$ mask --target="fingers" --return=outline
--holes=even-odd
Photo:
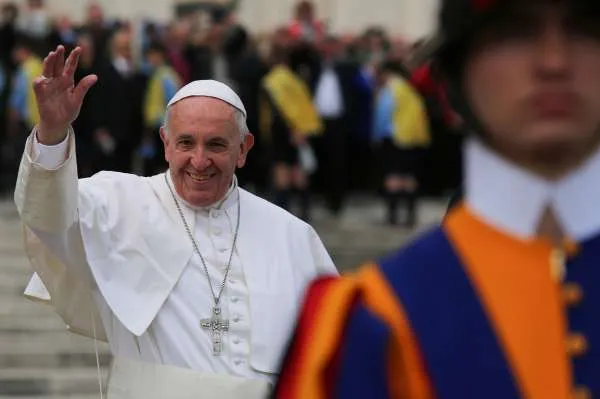
[[[33,82],[33,88],[36,95],[39,95],[39,90],[41,87],[45,79],[46,78],[41,76],[36,78],[35,78]]]
[[[86,94],[91,87],[96,83],[98,79],[96,75],[88,75],[80,81],[77,85],[74,90],[74,95],[76,99],[77,103],[81,104]]]
[[[66,61],[65,66],[63,73],[63,76],[74,77],[78,64],[79,58],[81,53],[81,49],[80,47],[76,47],[70,54]]]
[[[54,64],[53,73],[52,77],[60,77],[62,74],[64,66],[64,62],[65,50],[64,46],[60,45],[56,49],[55,53],[55,57],[56,59]]]
[[[38,76],[40,77],[36,77],[33,82],[34,89],[37,88],[39,88],[45,80],[45,76]]]
[[[43,75],[48,78],[53,78],[61,75],[64,63],[64,46],[60,45],[55,51],[51,51],[46,57],[43,62]]]
[[[43,62],[43,75],[46,77],[53,77],[54,71],[54,66],[56,59],[55,52],[50,52]]]

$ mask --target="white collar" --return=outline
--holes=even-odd
[[[197,211],[208,212],[212,210],[226,210],[230,208],[235,204],[236,204],[239,196],[238,189],[238,183],[236,175],[233,175],[232,182],[228,190],[223,198],[215,203],[205,207],[201,207],[195,206],[190,204],[186,201],[179,195],[175,189],[171,174],[169,170],[166,172],[169,183],[173,189],[173,191],[176,196],[178,201],[193,211]]]
[[[549,206],[553,209],[561,227],[571,240],[582,241],[600,233],[600,149],[587,160],[582,166],[559,181],[551,182],[523,169],[501,157],[485,146],[479,140],[471,138],[467,141],[465,147],[465,195],[467,204],[475,213],[494,226],[509,233],[525,239],[535,237],[544,210]]]

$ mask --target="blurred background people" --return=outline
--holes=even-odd
[[[101,161],[99,166],[101,170],[126,171],[132,170],[134,152],[138,147],[141,141],[143,126],[142,105],[146,79],[134,65],[131,33],[124,29],[120,29],[113,34],[109,43],[109,57],[101,68],[99,74],[100,78],[97,85],[100,106],[99,125],[94,134],[94,138],[99,145],[102,151]]]
[[[420,187],[420,181],[424,167],[424,151],[431,143],[429,125],[423,101],[412,86],[396,72],[393,63],[384,63],[376,67],[376,80],[378,89],[373,122],[373,140],[375,144],[380,168],[381,189],[388,205],[388,223],[394,225],[399,222],[398,213],[398,205],[402,205],[405,210],[405,216],[400,220],[402,224],[408,227],[414,227],[417,221],[417,198]]]
[[[15,66],[11,82],[11,86],[8,101],[5,138],[3,156],[8,187],[14,186],[15,181],[18,170],[19,159],[18,152],[23,151],[28,133],[39,121],[39,114],[33,90],[33,81],[42,74],[42,61],[34,52],[37,45],[37,40],[19,33],[15,39],[14,45],[12,49],[12,60]]]
[[[182,85],[179,76],[172,67],[167,64],[167,50],[161,43],[150,43],[145,52],[145,65],[148,78],[148,84],[145,92],[143,108],[144,134],[140,149],[140,154],[143,160],[143,175],[150,176],[162,172],[168,167],[161,150],[162,144],[159,132],[164,122],[164,117],[168,102]]]
[[[261,122],[262,134],[268,147],[268,154],[273,166],[272,171],[272,181],[273,197],[275,204],[285,209],[290,209],[290,199],[293,193],[297,193],[299,199],[300,217],[308,222],[310,218],[310,175],[316,167],[313,150],[308,138],[322,133],[322,122],[312,101],[308,85],[289,67],[289,54],[287,49],[279,46],[274,46],[270,54],[271,70],[263,79],[263,90],[261,116]]]
[[[89,90],[85,101],[82,105],[78,118],[73,122],[73,127],[77,134],[77,145],[76,150],[78,169],[79,177],[89,177],[98,171],[101,164],[103,151],[95,137],[96,132],[100,127],[100,123],[103,105],[100,101],[99,92],[99,88],[95,86]],[[93,36],[88,33],[83,33],[77,36],[76,46],[79,46],[82,50],[79,61],[78,68],[75,73],[75,79],[78,81],[90,74],[95,74],[99,73],[95,62],[97,49],[95,47],[95,42]]]
[[[255,147],[239,177],[240,184],[288,208],[293,190],[298,196],[298,211],[308,219],[311,202],[321,202],[334,219],[342,214],[350,197],[373,196],[384,189],[389,222],[410,228],[416,219],[416,196],[441,197],[454,190],[461,182],[460,159],[461,126],[447,105],[443,88],[434,82],[425,62],[414,65],[409,63],[428,48],[427,41],[412,42],[389,34],[380,26],[368,26],[356,34],[333,34],[312,1],[298,1],[291,10],[292,18],[272,31],[259,34],[248,29],[236,17],[236,2],[182,14],[166,22],[107,17],[100,3],[92,1],[86,5],[83,22],[77,23],[67,14],[54,14],[42,0],[31,0],[21,7],[11,3],[3,5],[0,26],[0,105],[1,191],[6,193],[12,177],[19,135],[10,133],[30,125],[34,114],[28,108],[26,90],[27,74],[34,62],[60,43],[69,49],[77,45],[83,48],[77,78],[93,72],[99,76],[99,83],[91,89],[77,121],[79,170],[82,177],[107,169],[149,175],[164,168],[157,131],[160,124],[159,111],[177,87],[196,79],[218,79],[235,88],[247,107],[249,128],[256,138]],[[391,97],[388,80],[396,81],[400,78],[414,86],[424,103],[430,139],[417,148],[400,148],[397,135],[380,123]],[[267,95],[273,117],[267,130],[261,122],[261,101],[266,94],[264,82],[273,81],[273,76],[285,76],[297,86],[303,85],[301,98],[289,97],[285,105],[288,110],[296,103],[316,113],[314,120],[319,120],[321,134],[296,134],[293,123],[281,110],[281,105]],[[398,103],[391,119],[410,118],[411,110]]]

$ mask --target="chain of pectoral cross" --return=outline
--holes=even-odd
[[[240,199],[237,200],[237,218],[233,241],[231,250],[223,279],[217,296],[215,295],[206,263],[204,258],[201,253],[194,237],[184,216],[178,200],[168,180],[167,176],[168,170],[165,174],[165,181],[169,189],[183,223],[186,231],[191,241],[195,251],[199,256],[208,281],[209,287],[213,298],[214,304],[212,311],[211,317],[206,319],[201,319],[200,325],[203,330],[207,330],[211,337],[213,355],[217,356],[221,354],[223,347],[223,333],[228,332],[229,328],[229,320],[221,318],[221,314],[220,301],[225,288],[228,275],[231,267],[231,263],[237,240],[239,230],[241,214],[240,213]]]

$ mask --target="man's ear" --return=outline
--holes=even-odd
[[[247,133],[244,137],[241,144],[241,151],[239,159],[238,157],[237,168],[241,168],[245,165],[248,153],[254,145],[254,141],[255,141],[254,137],[251,133]]]
[[[163,141],[164,153],[164,157],[167,162],[169,162],[169,154],[168,150],[169,144],[169,138],[168,133],[162,125],[159,131],[159,132],[162,143]]]

